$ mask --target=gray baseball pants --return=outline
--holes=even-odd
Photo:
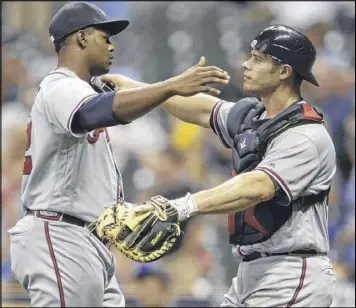
[[[115,275],[115,258],[108,248],[86,228],[59,221],[53,221],[31,216],[25,216],[9,231],[11,240],[10,245],[11,268],[15,277],[29,294],[32,307],[125,307],[125,299],[118,285]]]
[[[302,256],[281,255],[260,258],[253,261],[242,261],[238,268],[237,275],[232,281],[232,285],[230,289],[225,295],[221,307],[330,307],[333,299],[336,277],[330,259],[324,255]]]

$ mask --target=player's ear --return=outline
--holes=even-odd
[[[280,79],[283,80],[287,79],[288,78],[292,75],[293,70],[291,66],[287,64],[283,64],[282,66],[281,64],[280,71]]]
[[[87,47],[88,43],[88,37],[87,33],[83,30],[79,30],[81,31],[78,31],[76,36],[76,40],[79,46],[83,49],[85,49]]]

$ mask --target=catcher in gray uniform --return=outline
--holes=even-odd
[[[164,203],[170,204],[177,210],[179,222],[195,215],[208,214],[228,214],[228,228],[233,255],[241,261],[231,287],[225,296],[222,307],[271,307],[312,306],[327,307],[332,303],[335,281],[335,274],[330,260],[327,255],[329,250],[328,233],[328,195],[335,170],[335,150],[331,139],[324,125],[322,114],[302,99],[300,87],[303,80],[319,86],[311,71],[316,55],[315,47],[304,34],[292,28],[281,25],[273,25],[262,30],[251,43],[251,56],[244,64],[244,91],[260,96],[260,101],[250,96],[235,103],[227,102],[202,93],[190,98],[174,96],[160,106],[184,121],[212,129],[224,146],[232,150],[232,178],[218,186],[173,200],[156,197],[134,207],[137,213],[144,213]],[[108,75],[104,77],[124,88],[136,87],[143,84],[120,75]]]

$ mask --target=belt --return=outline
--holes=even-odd
[[[84,228],[85,226],[89,224],[89,223],[83,220],[73,216],[66,214],[56,212],[52,212],[36,210],[28,210],[25,215],[35,216],[39,218],[41,218],[53,221],[59,221],[79,226]],[[101,240],[95,230],[91,232],[105,245],[109,243],[109,240],[105,239]],[[46,212],[51,213],[51,215],[47,215],[45,214]],[[53,213],[57,215],[52,215]]]
[[[247,262],[256,260],[263,257],[275,256],[282,255],[315,255],[322,254],[314,250],[295,250],[297,251],[278,253],[268,253],[254,252],[248,255],[244,256],[242,260]]]

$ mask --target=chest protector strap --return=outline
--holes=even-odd
[[[268,141],[273,137],[289,128],[300,125],[311,123],[323,123],[323,117],[310,105],[303,103],[294,103],[275,117],[271,119],[260,120],[259,118],[265,110],[264,105],[254,98],[245,98],[237,103],[231,110],[228,117],[227,122],[228,133],[234,141],[234,145],[232,149],[232,176],[253,170],[261,161]],[[231,244],[242,245],[248,245],[264,241],[271,237],[289,218],[292,213],[292,206],[279,206],[274,197],[272,200],[260,203],[241,212],[232,213],[228,215],[228,228],[230,235],[229,240]],[[303,205],[308,206],[323,200],[327,195],[329,191],[324,191],[315,196],[300,197]]]

